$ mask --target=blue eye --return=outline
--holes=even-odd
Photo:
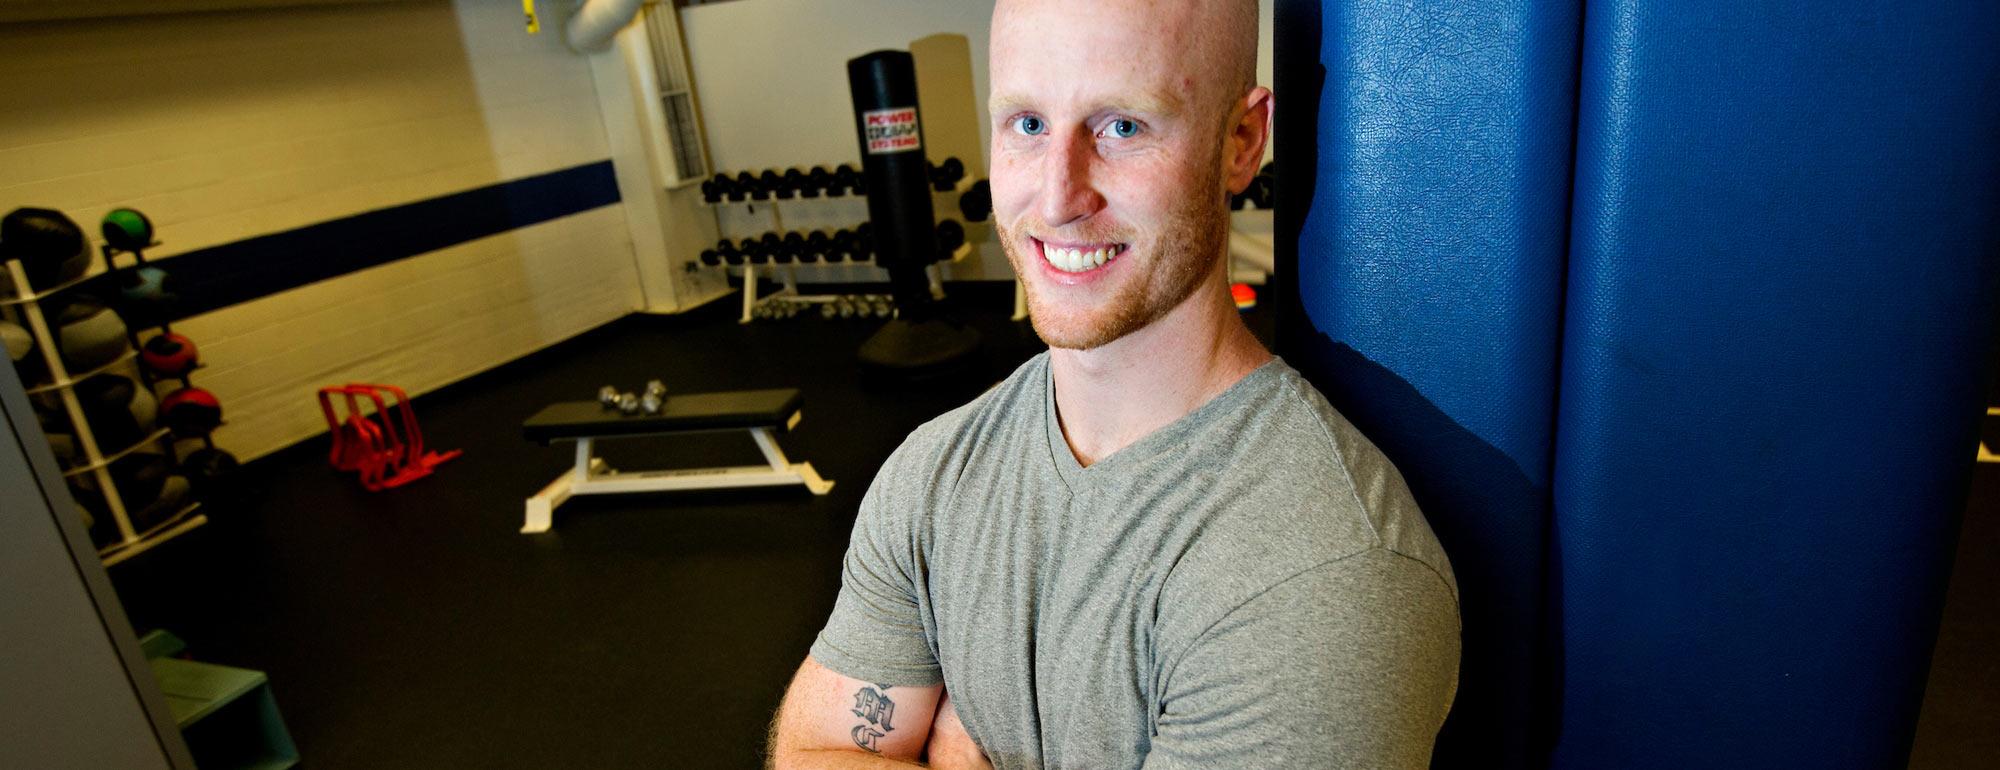
[[[1045,123],[1039,118],[1032,116],[1022,116],[1016,119],[1017,128],[1023,133],[1029,135],[1038,135],[1044,132],[1046,128]]]
[[[1120,138],[1129,138],[1136,135],[1139,129],[1139,125],[1135,121],[1127,119],[1119,119],[1112,122],[1109,127],[1111,134]]]

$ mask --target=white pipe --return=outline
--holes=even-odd
[[[580,53],[590,53],[606,50],[610,41],[619,31],[636,17],[643,0],[586,0],[569,20],[566,30],[566,40],[571,48]]]

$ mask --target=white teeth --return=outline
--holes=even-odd
[[[1090,250],[1056,247],[1044,244],[1043,248],[1047,261],[1052,265],[1067,272],[1082,272],[1099,267],[1117,256],[1119,252],[1116,246],[1102,247]]]

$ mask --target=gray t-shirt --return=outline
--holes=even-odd
[[[979,398],[918,428],[888,460],[863,500],[845,561],[842,591],[810,654],[821,664],[848,677],[897,686],[945,685],[969,733],[997,768],[1189,768],[1424,767],[1456,690],[1460,646],[1456,583],[1445,555],[1393,465],[1290,366],[1274,358],[1200,408],[1085,469],[1076,461],[1060,431],[1046,352]]]

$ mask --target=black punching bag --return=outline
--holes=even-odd
[[[980,346],[977,331],[942,318],[930,293],[926,269],[938,260],[939,253],[918,103],[914,59],[908,51],[883,50],[849,60],[847,65],[877,264],[888,270],[898,316],[861,346],[861,362],[886,373],[909,376],[937,374],[955,368]]]

